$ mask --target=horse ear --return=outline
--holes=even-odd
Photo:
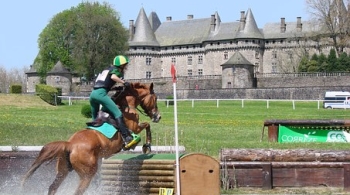
[[[149,89],[150,87],[150,91],[153,91],[153,82],[151,83]]]

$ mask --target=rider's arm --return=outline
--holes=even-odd
[[[112,74],[111,79],[115,81],[116,82],[124,84],[126,82],[120,78],[115,74]]]

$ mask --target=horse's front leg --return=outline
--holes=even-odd
[[[146,130],[146,144],[152,145],[151,144],[152,140],[152,136],[150,126],[150,124],[146,122],[142,123],[138,126],[143,126]]]
[[[152,137],[151,133],[150,124],[146,122],[145,122],[138,124],[138,133],[139,133],[144,129],[146,129],[146,142],[143,146],[142,149],[143,153],[150,153],[151,151],[151,147]]]

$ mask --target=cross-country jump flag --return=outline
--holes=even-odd
[[[176,173],[177,171],[176,178],[177,182],[175,183],[177,184],[176,189],[176,194],[179,195],[181,194],[180,189],[180,175],[179,154],[178,137],[177,118],[177,109],[176,90],[176,69],[174,64],[172,64],[171,67],[171,72],[173,83],[173,89],[174,107],[174,116],[175,134],[175,138],[176,156]]]

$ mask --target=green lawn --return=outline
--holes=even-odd
[[[269,101],[269,109],[265,101],[251,100],[244,102],[244,107],[242,107],[242,102],[238,100],[220,100],[218,105],[216,100],[206,101],[185,101],[179,100],[177,104],[178,132],[179,144],[185,146],[187,152],[201,152],[218,158],[220,148],[265,148],[288,149],[299,148],[322,149],[331,149],[340,150],[349,148],[347,143],[297,143],[289,144],[274,143],[268,142],[266,132],[262,143],[260,141],[264,120],[269,119],[348,119],[350,114],[350,110],[335,110],[317,109],[317,102],[299,101],[295,103],[295,108],[294,110],[291,101]],[[66,140],[75,132],[85,127],[85,123],[91,119],[84,118],[80,113],[82,105],[89,103],[86,101],[73,101],[73,105],[69,106],[67,102],[61,106],[51,106],[34,96],[0,95],[0,145],[20,146],[29,145],[44,145],[45,143],[57,140]],[[174,106],[167,107],[163,101],[159,101],[158,106],[161,112],[162,116],[160,123],[151,123],[153,139],[153,145],[174,145],[175,132],[174,117]],[[151,121],[142,115],[140,121]],[[146,134],[142,131],[142,140]],[[15,102],[9,99],[15,99]]]

